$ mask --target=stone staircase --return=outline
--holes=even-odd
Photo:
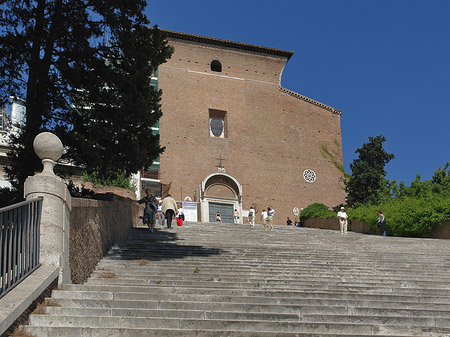
[[[41,312],[33,314],[24,330],[32,336],[292,336],[450,336],[450,241],[440,240],[369,236],[350,232],[346,236],[334,231],[280,226],[271,231],[264,231],[261,225],[254,228],[242,225],[199,223],[186,223],[182,227],[158,229],[153,234],[144,228],[133,228],[126,243],[116,245],[98,265],[88,282],[82,285],[66,285],[60,290],[55,290]]]

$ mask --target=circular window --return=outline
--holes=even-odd
[[[308,182],[311,183],[315,182],[316,178],[316,175],[314,171],[310,169],[308,169],[304,171],[303,174],[304,179]]]

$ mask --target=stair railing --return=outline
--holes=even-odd
[[[39,262],[40,236],[40,222],[42,206],[42,198],[35,198],[6,207],[0,209],[0,241],[1,245],[0,250],[0,298],[1,298],[41,265]]]

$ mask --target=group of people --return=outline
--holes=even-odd
[[[339,219],[340,229],[340,233],[345,235],[346,233],[347,235],[348,220],[348,216],[345,211],[345,207],[341,207],[339,212],[338,212],[337,216]],[[378,221],[377,223],[380,230],[382,236],[386,236],[386,220],[381,210],[379,210],[378,213]]]
[[[272,206],[268,206],[267,211],[265,208],[261,213],[261,219],[263,223],[265,230],[269,228],[273,231],[273,220],[275,213],[275,211]],[[250,207],[247,217],[249,225],[253,228],[255,225],[255,221],[257,210],[254,209],[254,207]],[[234,208],[233,215],[233,220],[234,224],[238,224],[240,216],[238,211]],[[216,221],[218,224],[222,222],[222,218],[220,212],[216,212]]]
[[[173,218],[177,215],[177,219],[178,225],[181,225],[184,220],[184,214],[182,208],[178,208],[176,201],[170,194],[160,202],[152,195],[150,189],[145,190],[146,196],[137,202],[140,204],[145,203],[144,215],[142,217],[144,224],[148,225],[150,231],[154,232],[155,224],[157,219],[160,226],[163,226],[165,219],[167,222],[167,228],[171,228]],[[272,206],[268,206],[267,211],[265,208],[261,213],[261,219],[265,230],[273,230],[273,222],[275,211]],[[348,222],[348,217],[344,207],[341,207],[339,212],[337,214],[340,226],[340,233],[344,235],[347,234]],[[380,229],[382,236],[386,236],[386,220],[381,210],[378,210],[378,226]],[[252,207],[250,207],[247,218],[248,218],[248,222],[251,227],[255,227],[255,219],[257,211]],[[239,220],[239,213],[236,208],[233,213],[233,218],[234,224],[238,224]],[[220,212],[216,212],[216,222],[221,224],[222,220]],[[286,226],[292,226],[292,220],[287,216]],[[295,226],[299,227],[301,226],[300,222],[296,218]]]
[[[302,227],[302,223],[301,223],[297,217],[296,219],[295,217],[294,222],[289,218],[291,217],[287,217],[286,224],[288,226],[292,226],[293,224],[297,227]]]
[[[177,204],[174,198],[173,199],[169,193],[166,198],[158,202],[156,198],[152,195],[150,189],[145,189],[146,196],[138,201],[139,204],[145,203],[144,214],[142,218],[144,224],[148,226],[150,231],[153,232],[155,227],[156,222],[158,219],[158,225],[163,226],[166,219],[167,223],[167,228],[171,229],[172,221],[176,215],[179,226],[184,220],[184,213],[182,207],[178,208]]]

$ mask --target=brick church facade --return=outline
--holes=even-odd
[[[343,162],[341,140],[340,111],[321,103],[281,87],[281,74],[293,52],[167,30],[169,44],[175,48],[172,58],[159,67],[157,79],[159,88],[163,90],[162,103],[163,114],[159,124],[160,141],[165,150],[159,161],[158,177],[162,184],[170,186],[170,193],[178,200],[190,199],[199,203],[199,221],[212,221],[216,211],[220,211],[227,221],[234,208],[238,210],[243,221],[251,205],[260,212],[270,204],[276,211],[275,224],[285,224],[287,215],[293,218],[293,207],[303,208],[315,202],[323,203],[331,207],[344,202],[343,173],[336,167]],[[261,223],[257,213],[257,223]]]

